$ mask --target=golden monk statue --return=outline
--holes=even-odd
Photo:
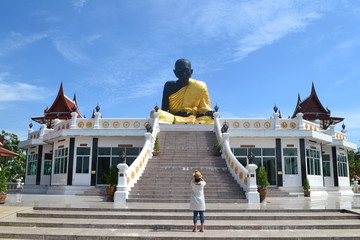
[[[180,59],[176,61],[174,72],[178,80],[176,81],[167,81],[164,87],[162,103],[162,110],[158,110],[159,114],[159,123],[166,124],[213,124],[213,112],[211,108],[210,98],[208,92],[206,84],[204,82],[190,78],[193,72],[190,61],[186,59]]]

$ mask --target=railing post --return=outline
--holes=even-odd
[[[100,120],[99,122],[101,115],[101,113],[99,112],[95,112],[94,115],[95,119],[94,117],[94,129],[98,129],[100,124],[99,125]]]
[[[273,114],[274,119],[274,123],[276,131],[278,129],[280,129],[279,118],[280,114],[276,112]]]
[[[248,203],[259,203],[260,201],[259,194],[257,189],[256,174],[256,169],[258,168],[256,164],[249,164],[245,167],[248,171],[248,176],[249,182],[248,191],[246,192],[247,200],[248,198]]]
[[[303,118],[303,116],[304,114],[300,112],[296,114],[296,116],[298,120],[298,129],[304,129]]]
[[[119,163],[117,166],[118,170],[119,168],[118,175],[118,183],[116,192],[114,194],[114,202],[120,202],[125,203],[127,198],[128,198],[128,194],[129,194],[126,180],[127,176],[126,172],[129,167],[126,163]]]
[[[78,114],[79,113],[73,112],[71,114],[71,124],[70,129],[75,129],[76,127],[76,121]]]

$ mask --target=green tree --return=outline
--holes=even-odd
[[[15,179],[22,177],[24,178],[25,174],[26,164],[26,157],[23,150],[19,149],[18,145],[19,145],[20,140],[19,140],[17,135],[12,133],[9,133],[3,130],[2,130],[0,134],[0,138],[4,139],[4,144],[3,148],[4,148],[13,152],[17,153],[19,155],[16,157],[0,157],[0,167],[3,168],[7,168],[6,176],[6,180],[9,181],[15,181]]]
[[[350,151],[348,155],[349,163],[350,177],[353,178],[355,174],[356,175],[360,176],[360,162],[359,151]]]

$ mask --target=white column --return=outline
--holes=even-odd
[[[275,130],[280,129],[279,118],[279,116],[280,114],[276,112],[276,113],[273,114],[275,127]]]
[[[71,115],[71,124],[70,129],[75,129],[77,127],[76,122],[76,121],[78,114],[76,112],[72,112]]]
[[[256,164],[249,164],[245,167],[248,171],[248,178],[249,182],[248,191],[246,192],[246,196],[248,200],[248,203],[259,203],[260,201],[260,199],[259,194],[257,189],[256,174],[256,169],[258,168]]]
[[[335,131],[335,125],[330,125],[329,130],[329,134],[333,137],[331,138],[336,138]]]
[[[94,129],[98,129],[99,127],[99,120],[101,116],[101,113],[99,112],[95,112],[94,114],[95,118],[94,123]]]
[[[301,113],[297,113],[296,115],[298,119],[298,128],[300,129],[304,129],[303,118],[303,116],[304,114],[300,112]]]
[[[114,194],[114,202],[120,202],[125,203],[129,193],[128,191],[126,179],[127,179],[127,176],[126,172],[128,168],[128,165],[125,163],[121,163],[117,165],[118,170],[119,168],[118,177],[118,183],[116,192]]]

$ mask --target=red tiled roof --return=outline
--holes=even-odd
[[[19,155],[15,153],[4,148],[0,147],[0,156],[3,157],[3,156],[10,157],[15,157]]]

